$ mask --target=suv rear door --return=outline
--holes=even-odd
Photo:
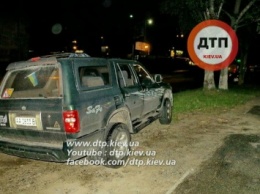
[[[80,135],[86,135],[101,129],[104,128],[105,125],[110,113],[115,109],[114,95],[115,91],[112,85],[111,74],[111,70],[110,65],[107,60],[103,59],[93,59],[86,60],[78,60],[74,62],[74,71],[77,78],[77,82],[79,93],[77,100],[77,109],[80,111],[81,125],[82,130]]]

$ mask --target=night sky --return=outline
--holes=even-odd
[[[152,53],[163,55],[167,53],[169,48],[173,47],[176,35],[176,22],[174,17],[167,15],[161,13],[159,9],[159,1],[153,0],[75,0],[71,1],[65,0],[57,0],[33,1],[19,0],[18,3],[8,2],[4,9],[1,5],[1,10],[4,17],[23,16],[27,24],[27,30],[30,36],[30,49],[40,52],[56,51],[71,47],[72,40],[77,40],[79,49],[83,49],[87,53],[93,56],[99,54],[101,45],[108,45],[111,50],[111,55],[117,56],[121,56],[131,52],[133,40],[137,40],[139,35],[143,33],[144,24],[146,19],[152,18],[155,23],[151,26],[146,27],[147,40],[153,45]],[[60,24],[62,28],[61,32],[57,34],[52,34],[52,27],[56,24]],[[133,14],[134,18],[129,18],[130,14]],[[100,40],[102,36],[104,39]]]
[[[147,39],[152,45],[151,55],[169,55],[169,49],[173,47],[182,49],[186,49],[186,44],[185,39],[179,39],[175,36],[180,33],[176,24],[178,19],[176,17],[161,13],[160,8],[160,1],[156,0],[64,0],[40,0],[36,1],[20,0],[4,1],[0,7],[0,17],[5,18],[19,18],[25,22],[27,31],[29,35],[29,48],[37,53],[45,53],[54,51],[69,50],[72,46],[72,40],[78,40],[78,49],[82,49],[92,56],[100,55],[102,45],[110,46],[111,56],[125,57],[127,53],[131,53],[134,40],[142,39],[141,35],[143,31],[145,20],[149,18],[153,18],[154,24],[151,26],[147,26],[146,31]],[[56,24],[60,24],[62,28],[61,32],[57,34],[52,34],[52,27]],[[129,18],[130,14],[133,14],[134,18]]]

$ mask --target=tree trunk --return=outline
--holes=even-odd
[[[214,77],[214,71],[210,71],[206,70],[204,72],[204,81],[203,88],[206,89],[210,90],[212,89],[216,89],[216,87]],[[204,17],[205,20],[210,19],[218,19],[219,17],[220,10],[222,9],[222,3],[220,3],[220,9],[218,13],[215,12],[215,0],[209,0],[209,7],[210,8],[206,9],[205,19]]]
[[[238,15],[237,14],[239,13],[241,2],[241,0],[236,0],[234,8],[234,14]]]
[[[246,70],[246,66],[248,54],[248,52],[245,52],[243,56],[242,57],[241,64],[240,62],[239,69],[239,80],[238,84],[241,85],[245,84],[244,83],[245,74]]]
[[[226,67],[220,71],[219,83],[218,88],[222,90],[228,90],[228,67]]]
[[[228,90],[228,67],[227,67],[223,69],[222,69],[220,73],[219,82],[218,88],[222,90]],[[236,0],[235,3],[234,9],[234,13],[236,16],[239,12],[241,3],[241,0]],[[231,26],[233,27],[234,31],[236,31],[237,25],[236,21],[234,20],[231,21]]]
[[[209,71],[205,70],[204,73],[204,83],[203,88],[206,89],[210,90],[212,89],[216,89],[214,77],[214,73],[213,71]]]

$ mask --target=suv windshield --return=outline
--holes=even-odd
[[[53,66],[43,66],[45,67],[30,68],[19,70],[15,70],[10,73],[5,83],[1,96],[3,98],[28,98],[51,97],[57,97],[60,95],[59,86],[59,72],[57,67]]]

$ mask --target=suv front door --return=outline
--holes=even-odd
[[[162,94],[160,89],[160,85],[156,83],[152,77],[148,72],[148,71],[143,68],[144,67],[138,64],[133,64],[133,68],[136,73],[137,76],[142,87],[144,103],[144,107],[143,110],[142,115],[145,115],[156,110],[160,106]]]
[[[133,121],[140,118],[142,114],[144,105],[143,102],[143,94],[141,85],[138,82],[136,78],[133,73],[133,72],[128,63],[117,63],[117,68],[116,66],[117,71],[118,81],[125,100],[126,105],[130,111],[132,121]]]

